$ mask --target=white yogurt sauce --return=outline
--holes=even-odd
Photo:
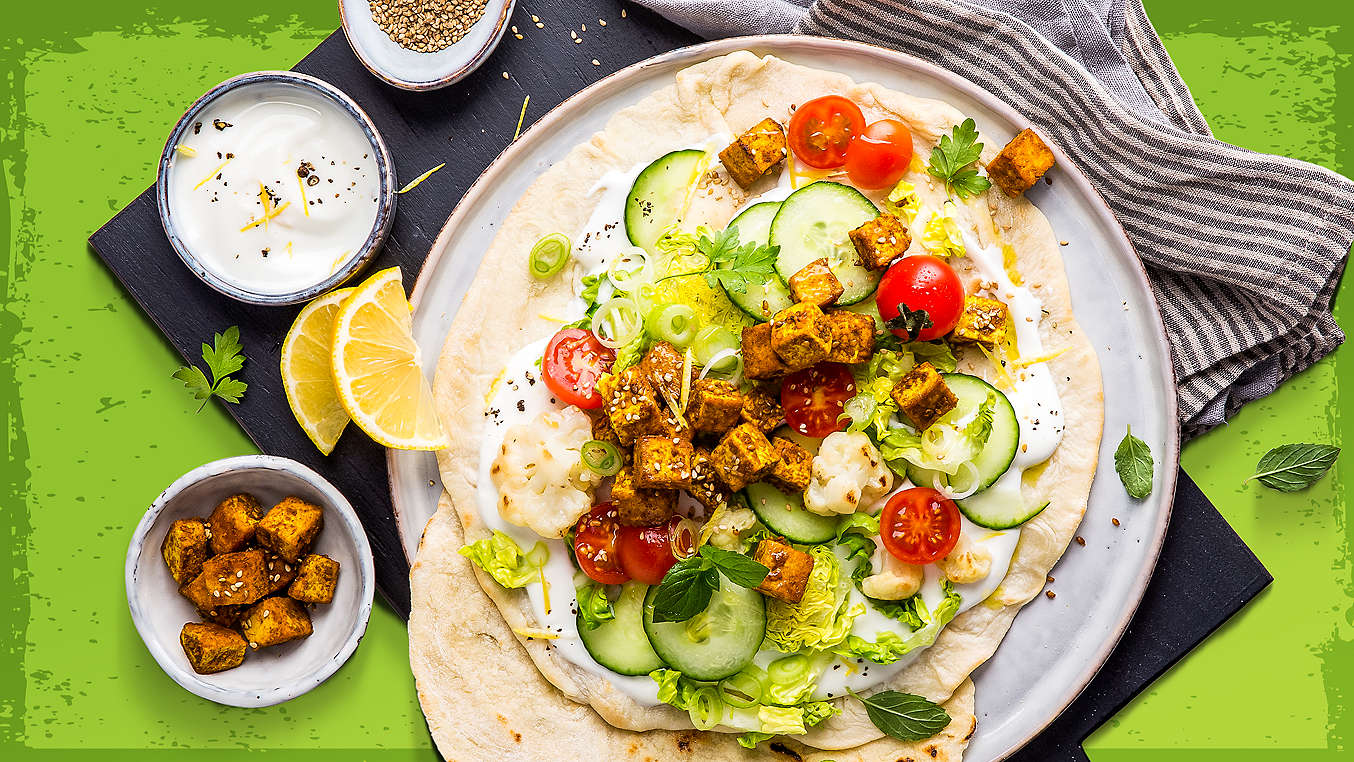
[[[188,249],[216,276],[250,291],[277,295],[300,290],[324,280],[357,254],[372,231],[379,207],[380,177],[373,146],[357,122],[337,104],[309,89],[276,82],[238,87],[211,102],[189,128],[174,153],[168,174],[168,201],[173,226]]]

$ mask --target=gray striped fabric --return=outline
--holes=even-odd
[[[1330,314],[1332,297],[1354,236],[1354,182],[1321,167],[1288,158],[1259,154],[1215,140],[1138,0],[817,0],[806,13],[786,0],[638,0],[701,34],[716,36],[790,30],[886,45],[955,71],[1007,101],[1064,150],[1090,178],[1117,215],[1147,268],[1173,345],[1183,434],[1191,437],[1223,422],[1244,404],[1266,394],[1337,347],[1345,338]]]

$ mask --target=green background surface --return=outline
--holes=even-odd
[[[215,405],[202,412],[170,375],[180,360],[84,244],[87,236],[151,182],[162,139],[184,106],[211,85],[241,71],[290,67],[338,24],[334,0],[294,0],[283,14],[260,0],[202,4],[177,1],[77,0],[56,6],[33,2],[8,8],[0,28],[0,167],[9,202],[0,210],[0,239],[7,249],[0,281],[0,384],[7,425],[3,510],[13,573],[0,579],[0,758],[124,757],[225,759],[252,750],[284,750],[295,759],[430,759],[433,755],[408,671],[406,634],[398,618],[378,603],[362,647],[334,679],[284,706],[257,710],[224,709],[179,690],[153,662],[128,619],[121,571],[128,538],[146,506],[169,481],[200,463],[254,449],[225,413]],[[1336,759],[1354,740],[1354,582],[1342,458],[1333,475],[1305,493],[1282,495],[1241,484],[1260,454],[1276,444],[1295,441],[1343,442],[1339,386],[1354,384],[1354,362],[1345,350],[1319,364],[1224,427],[1186,446],[1183,465],[1277,578],[1271,589],[1092,738],[1087,749],[1095,762],[1130,760]],[[1354,4],[1346,0],[1150,0],[1148,10],[1218,137],[1255,150],[1290,154],[1349,174],[1354,170]],[[1347,287],[1337,301],[1337,320],[1354,306]]]

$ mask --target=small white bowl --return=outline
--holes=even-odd
[[[399,88],[414,91],[436,90],[459,81],[477,69],[492,52],[504,34],[516,0],[487,0],[482,17],[475,22],[461,40],[441,50],[430,53],[418,52],[405,48],[392,40],[377,24],[373,18],[368,0],[338,0],[341,23],[351,47],[362,64],[376,77]]]
[[[196,695],[221,704],[242,707],[267,707],[302,695],[329,678],[352,655],[366,630],[372,605],[375,578],[371,550],[359,520],[348,501],[331,484],[309,468],[286,458],[252,455],[222,459],[197,467],[174,482],[154,501],[134,532],[126,557],[125,586],[132,620],[151,654],[173,680]],[[241,667],[203,676],[192,670],[178,639],[184,623],[200,621],[192,604],[181,595],[161,556],[161,543],[173,520],[207,516],[223,498],[242,492],[253,494],[266,508],[292,494],[324,508],[324,526],[313,549],[341,563],[334,601],[311,609],[313,634],[301,640],[248,652]]]

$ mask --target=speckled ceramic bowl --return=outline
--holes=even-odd
[[[293,460],[269,456],[251,455],[218,460],[193,469],[170,485],[149,507],[131,539],[125,564],[125,586],[132,621],[150,652],[168,676],[187,690],[216,703],[242,707],[262,707],[281,703],[307,692],[328,679],[353,653],[364,635],[372,608],[374,577],[371,549],[360,523],[348,500],[320,475]],[[184,623],[201,621],[190,602],[181,595],[161,556],[161,544],[172,522],[181,518],[206,517],[223,498],[242,492],[253,494],[264,506],[272,506],[286,496],[298,496],[324,508],[324,526],[313,549],[341,563],[334,601],[311,609],[313,634],[304,639],[248,652],[243,665],[217,674],[199,675],[191,668],[178,639]]]
[[[213,87],[193,103],[173,128],[161,155],[157,171],[156,198],[160,220],[169,241],[186,266],[210,287],[237,300],[257,305],[285,305],[305,302],[341,285],[360,272],[377,253],[387,237],[394,218],[397,198],[393,160],[385,143],[374,124],[362,108],[341,90],[315,77],[289,71],[260,71],[236,76]],[[245,288],[207,267],[194,253],[177,230],[169,202],[170,169],[175,156],[175,147],[183,142],[184,134],[201,120],[201,114],[217,99],[238,88],[261,87],[296,87],[316,93],[336,104],[353,118],[369,141],[376,160],[379,177],[378,209],[371,231],[355,256],[324,279],[297,290],[285,293],[264,293]]]
[[[473,24],[462,39],[441,50],[429,53],[418,52],[403,47],[391,39],[378,25],[373,18],[369,0],[338,0],[342,26],[351,47],[362,64],[376,77],[396,87],[413,91],[436,90],[459,81],[477,69],[495,49],[506,30],[515,5],[515,0],[487,0],[482,17]]]

